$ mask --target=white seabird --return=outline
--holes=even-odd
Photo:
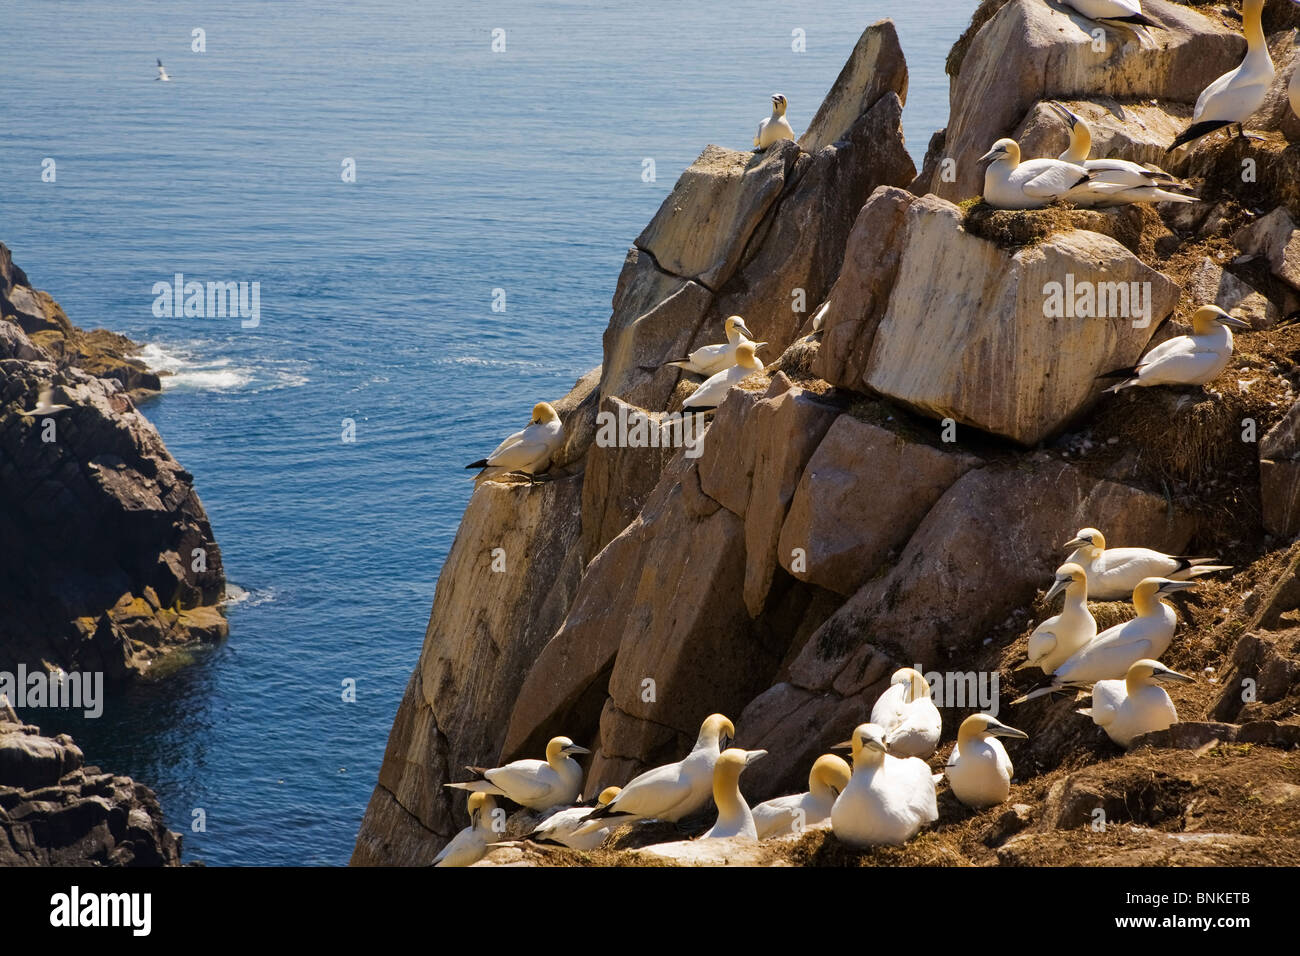
[[[1086,574],[1088,595],[1093,601],[1128,600],[1139,584],[1146,578],[1156,577],[1182,581],[1220,571],[1231,570],[1231,566],[1217,565],[1215,559],[1168,555],[1148,548],[1107,548],[1105,536],[1096,528],[1084,528],[1062,547],[1073,550],[1065,562],[1081,566]]]
[[[771,116],[761,121],[752,144],[759,149],[764,149],[777,142],[784,140],[795,140],[796,136],[790,124],[786,118],[787,101],[785,96],[778,93],[771,96],[773,108]]]
[[[771,799],[753,807],[752,812],[759,841],[801,832],[806,829],[829,823],[832,806],[849,781],[852,771],[846,761],[832,753],[818,757],[809,773],[808,792]]]
[[[442,849],[435,858],[432,865],[436,867],[468,867],[484,857],[488,844],[498,842],[500,835],[494,828],[492,817],[496,807],[495,801],[489,793],[476,792],[469,795],[468,802],[470,825],[456,834]]]
[[[1143,387],[1159,385],[1204,385],[1216,378],[1230,363],[1234,346],[1231,328],[1250,330],[1251,326],[1246,322],[1229,314],[1217,306],[1207,305],[1199,308],[1192,316],[1192,334],[1173,337],[1153,348],[1134,367],[1106,373],[1098,378],[1125,376],[1124,380],[1105,390],[1111,394],[1130,387]]]
[[[1097,625],[1088,607],[1088,578],[1084,568],[1078,563],[1068,561],[1057,569],[1054,582],[1043,600],[1048,603],[1063,590],[1066,596],[1062,612],[1042,622],[1031,634],[1028,640],[1028,663],[1038,667],[1045,673],[1050,673],[1093,640],[1097,634]]]
[[[720,754],[715,764],[712,787],[714,802],[718,809],[718,819],[712,827],[701,835],[701,839],[740,837],[757,840],[758,836],[752,812],[739,788],[739,778],[745,767],[767,755],[766,750],[748,751],[731,747]]]
[[[1194,683],[1193,679],[1166,668],[1155,659],[1144,659],[1133,662],[1123,680],[1103,680],[1096,683],[1092,690],[1093,707],[1079,709],[1077,713],[1090,717],[1118,745],[1128,747],[1138,735],[1167,728],[1178,721],[1177,712],[1167,693],[1157,682],[1167,680]]]
[[[1119,187],[1074,197],[1076,204],[1103,207],[1144,202],[1199,202],[1197,198],[1174,190],[1189,190],[1187,186],[1168,173],[1154,166],[1145,166],[1122,159],[1089,159],[1092,145],[1091,131],[1086,121],[1061,104],[1053,102],[1048,104],[1069,126],[1070,146],[1058,158],[1063,161],[1082,167],[1092,174],[1091,181],[1097,188],[1103,185]]]
[[[540,402],[534,406],[529,426],[508,436],[489,456],[467,465],[467,469],[482,469],[474,478],[476,482],[513,472],[528,474],[530,484],[534,482],[536,474],[545,471],[549,466],[552,458],[564,443],[564,431],[558,413],[548,402]]]
[[[1242,125],[1265,104],[1274,78],[1275,69],[1270,55],[1262,21],[1262,13],[1265,0],[1242,0],[1243,29],[1248,49],[1243,62],[1235,69],[1213,81],[1200,95],[1194,109],[1191,125],[1175,139],[1165,152],[1171,152],[1179,147],[1221,129],[1235,125],[1239,135],[1245,135]]]
[[[664,364],[709,377],[736,365],[736,350],[741,343],[750,342],[757,348],[768,343],[753,342],[753,336],[741,316],[733,315],[726,319],[724,325],[727,343],[705,346],[692,352],[685,358],[664,363]]]
[[[575,802],[580,791],[583,773],[580,766],[571,755],[591,753],[587,749],[576,745],[568,737],[556,736],[548,742],[545,761],[530,759],[517,760],[498,768],[487,769],[471,767],[467,768],[479,778],[466,782],[444,784],[450,788],[501,795],[529,809],[546,810],[559,805],[569,805]]]
[[[883,729],[889,752],[895,756],[927,758],[935,752],[941,732],[941,716],[931,697],[930,686],[923,674],[911,668],[901,668],[892,675],[890,687],[875,701],[869,721]]]
[[[691,753],[681,761],[649,770],[630,781],[608,805],[593,810],[586,819],[592,822],[612,817],[614,825],[633,819],[658,819],[670,822],[676,822],[703,809],[711,799],[714,769],[724,740],[735,736],[733,723],[721,714],[713,714],[704,720]]]
[[[722,401],[728,390],[752,374],[763,370],[764,365],[755,355],[756,343],[746,341],[737,345],[735,352],[735,365],[712,376],[700,385],[683,403],[683,411],[704,412],[716,408]]]
[[[1065,4],[1087,18],[1103,24],[1127,28],[1141,37],[1140,29],[1152,27],[1163,30],[1162,25],[1145,15],[1142,10],[1140,0],[1062,0]]]
[[[1090,173],[1084,167],[1054,159],[1034,159],[1022,162],[1020,147],[1014,139],[999,139],[977,162],[991,161],[985,173],[984,200],[993,207],[1006,210],[1038,209],[1058,199],[1074,200],[1080,197],[1096,197],[1097,191],[1092,188]]]
[[[162,63],[160,58],[157,58],[157,64],[158,76],[154,79],[157,81],[162,81],[166,82],[171,80],[170,76],[167,73]]]
[[[927,764],[918,758],[897,758],[887,753],[883,729],[867,722],[855,728],[851,741],[836,746],[851,746],[854,766],[851,779],[832,807],[832,830],[837,839],[852,846],[865,846],[877,844],[903,844],[923,826],[938,819],[937,799],[934,779]]]
[[[72,406],[65,404],[56,404],[54,400],[53,387],[46,386],[39,389],[37,402],[34,408],[19,412],[24,416],[30,416],[38,418],[52,415],[71,408]]]
[[[588,806],[575,806],[558,810],[543,819],[527,836],[536,842],[555,843],[583,851],[592,851],[603,842],[612,830],[612,826],[598,826],[592,829],[585,829],[583,825],[592,808]],[[602,790],[597,800],[597,806],[605,806],[617,796],[621,788],[612,786]]]
[[[1026,733],[1002,723],[991,715],[980,713],[967,717],[960,726],[957,741],[945,769],[954,796],[965,805],[977,808],[983,808],[1002,803],[1008,798],[1014,769],[1011,761],[998,737],[1028,739]]]
[[[1293,112],[1300,117],[1300,60],[1298,60],[1290,78],[1288,89],[1289,101]],[[1300,4],[1300,0],[1293,0],[1293,2]]]

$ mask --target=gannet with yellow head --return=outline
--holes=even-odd
[[[1080,709],[1078,713],[1092,718],[1115,743],[1127,748],[1139,734],[1166,729],[1178,721],[1177,712],[1166,691],[1157,683],[1161,681],[1195,682],[1192,678],[1168,669],[1154,659],[1141,659],[1130,665],[1124,680],[1099,680],[1092,689],[1093,707]]]
[[[998,737],[1027,739],[1028,735],[1001,722],[990,714],[979,713],[967,717],[959,727],[958,738],[945,770],[954,796],[965,805],[983,809],[1003,802],[1009,797],[1011,780],[1014,772],[1013,764]]]
[[[1100,378],[1123,377],[1123,381],[1105,390],[1114,393],[1127,388],[1163,385],[1203,385],[1209,383],[1227,368],[1233,353],[1232,328],[1250,330],[1250,324],[1213,305],[1199,307],[1192,317],[1192,333],[1167,339],[1147,353],[1134,367],[1115,370],[1104,374]]]
[[[930,686],[924,675],[912,668],[901,668],[892,675],[890,687],[878,698],[871,712],[870,722],[884,730],[889,751],[894,756],[927,758],[935,752],[941,733],[941,716],[931,697]]]
[[[938,819],[937,800],[934,780],[926,763],[918,758],[898,758],[888,754],[884,731],[877,724],[865,723],[856,728],[850,741],[837,746],[852,749],[853,769],[851,779],[832,807],[832,830],[837,839],[852,846],[865,846],[877,844],[902,844],[912,837],[921,827]]]
[[[1085,570],[1078,563],[1067,562],[1057,569],[1055,579],[1043,600],[1047,603],[1064,590],[1066,596],[1062,612],[1042,622],[1031,634],[1028,640],[1028,663],[1038,667],[1045,673],[1051,673],[1066,660],[1093,640],[1097,634],[1097,625],[1088,607],[1088,579]]]
[[[433,860],[433,867],[468,867],[484,857],[488,844],[498,842],[501,834],[495,829],[493,817],[497,806],[491,794],[477,792],[469,794],[468,803],[470,825],[456,834],[442,849]]]
[[[794,141],[796,137],[792,128],[786,117],[787,101],[785,96],[779,93],[771,95],[772,113],[770,117],[761,121],[752,144],[759,149],[765,149],[772,144],[785,140]]]
[[[444,784],[450,788],[502,795],[527,808],[544,811],[556,806],[566,806],[575,802],[580,791],[583,773],[573,755],[591,753],[588,749],[578,746],[569,737],[557,736],[548,741],[545,761],[530,759],[517,760],[498,768],[488,769],[467,767],[478,778],[467,782]]]
[[[531,485],[535,480],[535,476],[549,468],[552,457],[564,443],[564,431],[560,418],[553,406],[544,401],[534,405],[530,425],[509,436],[487,457],[467,465],[467,469],[482,469],[475,477],[476,482],[493,478],[499,475],[515,472],[527,474]]]
[[[538,842],[559,844],[583,851],[591,851],[598,847],[612,831],[612,826],[598,824],[590,829],[585,829],[586,818],[591,811],[592,806],[576,806],[558,810],[546,817],[528,834],[528,838]],[[607,806],[622,789],[612,785],[602,790],[597,799],[596,806]]]
[[[683,403],[684,411],[703,412],[716,408],[721,403],[729,389],[754,373],[762,371],[764,367],[763,362],[756,357],[757,343],[747,341],[737,344],[735,351],[735,365],[714,375],[701,384]]]
[[[731,721],[720,713],[705,718],[691,753],[681,761],[649,770],[630,781],[608,805],[593,810],[585,819],[592,821],[621,816],[624,820],[653,818],[671,822],[676,822],[703,809],[711,799],[714,769],[724,742],[735,736],[735,730]]]
[[[851,769],[846,761],[832,753],[818,757],[809,774],[807,792],[772,799],[755,806],[752,811],[759,841],[793,834],[798,834],[807,829],[829,824],[831,811],[835,801],[847,785],[851,775]]]
[[[745,768],[768,753],[764,750],[748,751],[736,748],[729,748],[720,754],[714,767],[712,789],[714,801],[718,811],[718,819],[712,827],[701,835],[701,839],[739,837],[758,840],[755,822],[752,812],[739,788],[739,777]]]
[[[709,377],[730,368],[736,364],[736,349],[743,342],[753,342],[753,336],[740,315],[732,315],[725,320],[724,327],[727,343],[705,346],[690,353],[686,358],[668,362],[664,364]],[[768,343],[754,343],[756,348]]]
[[[1081,196],[1092,197],[1096,195],[1090,184],[1091,175],[1083,166],[1047,158],[1021,161],[1021,149],[1014,139],[1002,138],[976,162],[990,161],[985,176],[983,200],[997,209],[1014,210],[1042,208],[1057,200],[1074,200]]]
[[[1084,528],[1062,547],[1072,550],[1065,562],[1081,566],[1086,573],[1088,598],[1099,601],[1128,600],[1135,589],[1147,577],[1157,577],[1181,581],[1220,571],[1231,570],[1231,566],[1224,566],[1213,563],[1218,559],[1168,555],[1148,548],[1108,548],[1103,533],[1095,528]]]
[[[1192,203],[1200,200],[1185,193],[1190,188],[1158,167],[1141,165],[1122,159],[1089,159],[1093,137],[1087,122],[1062,104],[1052,102],[1047,105],[1067,123],[1071,144],[1058,158],[1063,161],[1081,166],[1091,174],[1092,193],[1073,197],[1077,205],[1104,207],[1146,202],[1169,202]]]

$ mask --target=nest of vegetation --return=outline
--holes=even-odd
[[[1157,213],[1147,205],[1136,204],[1105,210],[1079,208],[1064,202],[1054,203],[1042,209],[1028,210],[1004,210],[993,207],[980,198],[965,201],[960,206],[963,212],[963,228],[968,232],[992,242],[1004,249],[1015,249],[1038,244],[1058,233],[1082,230],[1098,233],[1114,239],[1140,257],[1153,255],[1157,237],[1167,232]]]

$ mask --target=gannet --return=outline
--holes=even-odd
[[[1192,333],[1169,339],[1152,349],[1132,368],[1115,370],[1098,377],[1103,378],[1127,376],[1124,380],[1105,390],[1112,393],[1131,387],[1162,385],[1203,385],[1213,380],[1228,366],[1233,352],[1233,339],[1230,328],[1251,329],[1248,323],[1229,314],[1216,305],[1201,306],[1192,317]]]
[[[999,139],[977,162],[992,161],[986,170],[983,199],[990,205],[1000,209],[1012,210],[1041,208],[1058,199],[1073,200],[1081,196],[1094,197],[1096,193],[1091,184],[1091,175],[1084,167],[1054,159],[1034,159],[1022,162],[1020,147],[1014,139]]]
[[[1043,600],[1049,602],[1064,589],[1066,595],[1062,613],[1043,621],[1031,634],[1028,640],[1028,663],[1049,674],[1097,636],[1096,622],[1088,607],[1088,578],[1084,568],[1077,563],[1069,561],[1057,569],[1054,582]]]
[[[1127,748],[1136,736],[1148,732],[1166,729],[1178,720],[1176,709],[1167,693],[1157,682],[1167,680],[1194,683],[1193,679],[1168,669],[1154,659],[1143,659],[1132,663],[1123,679],[1097,681],[1092,690],[1093,707],[1078,709],[1078,713],[1091,718],[1116,743]]]
[[[1288,91],[1290,104],[1293,111],[1297,116],[1300,116],[1300,59],[1297,59],[1296,67],[1293,71],[1289,82]],[[1293,1],[1300,4],[1300,0]]]
[[[692,352],[685,358],[664,363],[664,364],[709,377],[730,368],[736,364],[736,349],[742,342],[753,341],[753,336],[741,316],[733,315],[726,319],[724,325],[727,342],[723,344],[704,346]],[[768,343],[753,343],[756,349]]]
[[[1013,702],[1018,704],[1044,695],[1101,681],[1123,678],[1134,661],[1161,656],[1171,643],[1177,621],[1175,611],[1162,600],[1173,593],[1196,586],[1196,581],[1177,581],[1156,577],[1144,579],[1135,589],[1132,598],[1137,614],[1135,618],[1110,628],[1068,659],[1054,671],[1051,685],[1033,691]]]
[[[916,757],[898,758],[887,753],[883,728],[867,722],[856,728],[850,741],[837,746],[851,746],[853,770],[850,780],[831,808],[832,833],[841,841],[854,846],[878,844],[903,844],[923,826],[938,819],[935,782],[927,764]]]
[[[528,475],[530,484],[535,481],[535,475],[547,469],[553,456],[564,443],[564,430],[558,414],[549,403],[541,402],[534,406],[530,425],[506,438],[488,457],[466,465],[467,469],[483,469],[474,477],[476,483],[505,473],[520,472]]]
[[[1262,13],[1265,0],[1242,0],[1243,29],[1248,48],[1245,58],[1239,67],[1213,81],[1201,94],[1197,101],[1190,126],[1174,140],[1165,152],[1171,152],[1179,147],[1225,127],[1237,126],[1238,135],[1245,135],[1242,125],[1265,104],[1274,78],[1274,65],[1271,59],[1262,23]]]
[[[1004,802],[1010,794],[1010,784],[1014,770],[1012,763],[998,737],[1028,739],[1028,734],[1002,723],[991,715],[981,713],[968,716],[960,726],[956,744],[945,769],[954,796],[965,805],[977,808],[983,808]]]
[[[1054,102],[1048,104],[1069,126],[1070,146],[1058,158],[1063,161],[1082,167],[1092,174],[1090,181],[1098,188],[1103,184],[1120,188],[1072,197],[1078,205],[1102,207],[1142,202],[1175,202],[1190,203],[1199,201],[1196,197],[1173,191],[1190,189],[1186,185],[1158,167],[1141,165],[1122,159],[1089,159],[1092,143],[1091,131],[1086,121],[1062,105]]]
[[[751,808],[759,841],[782,836],[830,822],[831,807],[850,779],[851,769],[845,760],[833,754],[826,754],[815,760],[809,775],[809,792],[774,798]]]
[[[760,149],[765,149],[774,143],[784,140],[795,140],[796,136],[786,117],[787,101],[785,96],[778,93],[771,96],[773,108],[771,116],[761,121],[752,144]]]
[[[466,782],[444,784],[450,788],[502,795],[525,807],[536,810],[546,810],[559,805],[569,805],[576,801],[581,785],[583,773],[573,754],[588,754],[590,751],[573,743],[568,737],[558,736],[548,742],[545,761],[530,759],[518,760],[501,767],[490,769],[467,767],[479,778]]]
[[[157,61],[158,76],[154,80],[167,82],[171,79],[167,73],[162,63],[160,57]]]
[[[588,806],[577,806],[561,809],[544,818],[527,836],[536,842],[555,843],[583,851],[593,850],[601,844],[612,830],[611,826],[599,826],[579,832],[592,808]],[[612,786],[602,790],[597,800],[597,806],[605,806],[619,793],[621,788]]]
[[[712,376],[700,385],[682,404],[685,411],[704,412],[716,408],[722,401],[729,389],[754,373],[763,370],[764,365],[755,355],[756,343],[746,341],[737,345],[735,352],[735,365]]]
[[[897,756],[927,758],[935,752],[941,732],[941,716],[930,695],[930,686],[923,674],[911,668],[901,668],[892,675],[890,686],[877,700],[871,712],[870,722],[882,728],[885,733],[889,752]]]
[[[1140,37],[1142,28],[1151,27],[1163,29],[1162,25],[1146,16],[1142,11],[1140,0],[1064,0],[1065,4],[1087,18],[1103,24],[1128,28]]]
[[[748,751],[731,747],[720,754],[714,766],[712,789],[714,801],[718,809],[718,819],[711,828],[701,835],[701,839],[740,837],[758,840],[755,822],[752,812],[739,788],[739,777],[746,767],[767,754],[766,750]]]
[[[699,811],[707,805],[712,793],[713,773],[724,739],[734,737],[735,731],[732,722],[720,714],[714,714],[705,719],[691,753],[681,761],[650,770],[636,777],[607,805],[593,810],[585,819],[592,821],[613,817],[632,819],[659,819],[673,823]]]
[[[42,417],[52,415],[71,408],[72,406],[65,404],[54,404],[53,387],[46,386],[39,389],[37,402],[34,408],[20,412],[22,416]]]
[[[1168,555],[1146,548],[1108,548],[1102,532],[1094,528],[1085,528],[1063,546],[1066,550],[1073,549],[1066,561],[1080,566],[1086,571],[1088,596],[1094,601],[1128,600],[1144,578],[1157,577],[1181,581],[1220,571],[1231,570],[1231,566],[1212,564],[1217,559]]]
[[[476,792],[469,795],[468,802],[470,825],[456,834],[442,849],[435,858],[432,865],[436,867],[468,867],[484,857],[488,844],[498,842],[500,834],[493,828],[492,815],[496,808],[495,800],[487,793]]]

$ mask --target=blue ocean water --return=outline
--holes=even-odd
[[[83,327],[110,327],[146,344],[149,360],[176,373],[145,411],[195,480],[241,600],[230,607],[230,641],[175,677],[117,694],[97,722],[32,711],[27,719],[74,734],[92,763],[139,778],[157,790],[170,825],[185,834],[185,859],[248,865],[345,864],[379,767],[392,718],[421,645],[437,578],[471,487],[462,468],[526,421],[535,400],[559,398],[600,359],[600,338],[625,250],[706,142],[746,149],[774,91],[786,93],[795,130],[806,126],[864,27],[885,15],[896,21],[912,74],[904,127],[916,163],[947,116],[946,56],[977,0],[903,0],[626,4],[581,0],[452,3],[403,0],[203,3],[28,0],[5,5],[5,34],[23,55],[0,57],[5,126],[0,141],[0,235],[19,265]],[[152,287],[180,272],[191,280],[260,282],[260,325],[245,329],[236,318],[155,318]],[[805,31],[806,53],[791,52],[792,30]],[[345,418],[356,421],[356,442],[340,440]],[[356,703],[341,700],[346,678],[357,681]],[[492,311],[493,289],[505,290],[506,311]],[[42,182],[44,159],[54,159],[56,181]],[[644,159],[655,160],[656,181],[642,181]],[[206,51],[192,52],[193,30],[203,29]],[[355,161],[356,182],[340,177],[347,158]],[[154,82],[159,56],[173,81]],[[495,29],[504,30],[505,51],[492,52]],[[199,808],[207,830],[190,828]]]

